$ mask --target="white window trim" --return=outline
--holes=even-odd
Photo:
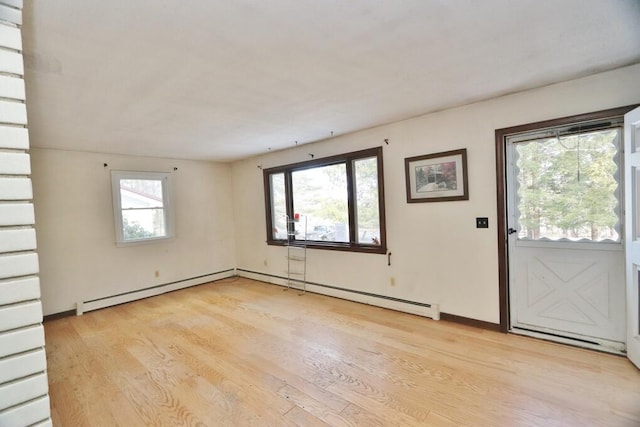
[[[171,174],[166,172],[147,172],[129,171],[111,170],[111,180],[116,242],[116,246],[120,247],[152,243],[156,243],[173,239],[175,235],[174,222],[174,211],[172,197],[172,189]],[[120,181],[123,179],[158,180],[162,182],[163,200],[163,207],[166,236],[153,237],[125,240],[123,232],[123,223],[121,199],[120,188]]]

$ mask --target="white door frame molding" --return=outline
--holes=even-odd
[[[625,194],[625,210],[627,214],[625,220],[625,239],[627,308],[626,312],[627,318],[627,357],[640,369],[640,242],[640,222],[638,222],[640,205],[640,107],[625,114],[624,130],[625,134],[624,146]]]

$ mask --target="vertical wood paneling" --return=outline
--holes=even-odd
[[[29,175],[31,172],[29,154],[12,152],[0,152],[0,175]]]
[[[4,200],[8,201],[21,200],[31,200],[33,197],[31,180],[25,177],[17,178],[0,178],[0,201]]]
[[[39,269],[38,264],[38,257],[36,253],[28,253],[22,254],[0,255],[0,279],[18,277],[37,274]]]
[[[22,11],[13,7],[10,7],[0,4],[0,20],[19,25],[23,24],[22,23]]]
[[[17,354],[36,349],[41,348],[44,342],[44,327],[40,324],[38,325],[0,333],[0,359],[13,354]]]
[[[24,379],[21,381],[9,383],[0,386],[0,411],[27,401],[46,395],[48,390],[47,377],[45,373],[41,373]]]
[[[5,25],[0,25],[0,46],[7,48],[14,49],[20,51],[22,50],[22,42],[20,29],[18,28]]]
[[[27,129],[23,127],[17,127],[1,126],[0,124],[0,148],[17,149],[28,149],[29,143],[29,138]]]
[[[0,204],[0,226],[34,225],[35,220],[33,203],[7,203],[5,204]]]
[[[14,407],[0,413],[0,426],[25,426],[34,424],[45,420],[49,417],[50,409],[49,396],[43,396],[42,398]]]
[[[25,125],[27,124],[27,118],[26,105],[20,102],[4,101],[0,101],[0,123],[20,124]]]
[[[10,98],[19,100],[24,101],[26,96],[25,93],[25,87],[24,80],[18,77],[6,76],[0,75],[0,97],[6,98]]]

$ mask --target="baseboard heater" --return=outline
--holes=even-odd
[[[562,334],[553,332],[550,330],[536,329],[532,329],[520,326],[511,326],[511,332],[516,334],[529,336],[544,340],[566,344],[576,347],[587,348],[598,351],[620,355],[626,355],[626,343],[608,340],[595,337],[583,337],[573,336],[569,333]]]
[[[236,269],[228,269],[221,271],[207,274],[176,281],[118,294],[86,301],[82,301],[76,302],[76,315],[82,315],[83,313],[128,302],[146,298],[177,290],[206,283],[213,281],[236,276]]]
[[[431,318],[434,320],[440,320],[440,313],[439,304],[433,304],[421,303],[377,294],[344,288],[336,286],[306,281],[306,291],[320,294],[380,307]],[[243,277],[282,286],[287,286],[287,278],[282,276],[242,269],[237,269],[237,275]]]

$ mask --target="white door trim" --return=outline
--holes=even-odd
[[[640,368],[640,277],[640,222],[639,218],[640,202],[640,107],[625,114],[624,132],[625,188],[625,208],[626,212],[625,231],[626,279],[626,291],[627,305],[626,309],[627,323],[627,356],[636,366]]]

